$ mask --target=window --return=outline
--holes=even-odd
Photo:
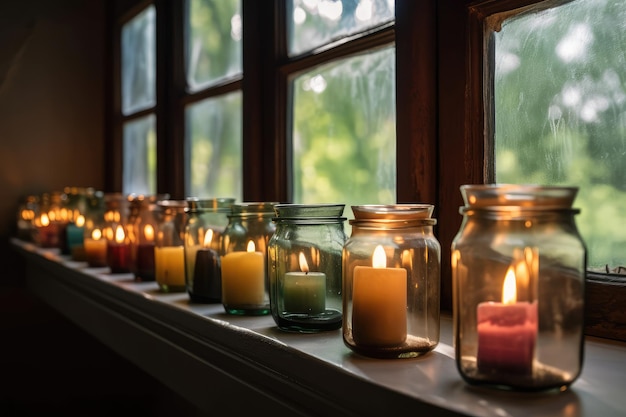
[[[530,183],[579,186],[579,192],[575,204],[582,211],[577,217],[578,227],[588,247],[590,269],[603,271],[622,266],[626,215],[622,208],[626,205],[626,170],[623,163],[626,152],[626,93],[622,70],[626,56],[622,47],[626,42],[626,9],[624,2],[597,0],[577,0],[569,3],[537,13],[521,14],[504,22],[500,31],[495,33],[495,158],[496,178],[497,182]]]

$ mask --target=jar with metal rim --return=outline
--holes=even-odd
[[[427,204],[397,204],[393,205],[369,205],[353,206],[352,234],[344,246],[343,255],[343,313],[343,338],[345,345],[357,353],[367,356],[381,358],[409,358],[425,354],[433,350],[439,342],[440,330],[440,279],[441,247],[433,232],[436,219],[431,217],[434,206]]]
[[[568,387],[581,372],[583,353],[584,288],[586,268],[586,249],[573,218],[580,211],[572,207],[578,189],[574,187],[548,187],[529,185],[490,184],[461,186],[461,191],[465,204],[459,209],[464,219],[452,245],[454,339],[457,367],[463,379],[472,384],[524,390],[539,390]]]
[[[277,228],[268,245],[268,272],[270,284],[270,302],[273,319],[279,328],[286,331],[313,332],[340,329],[342,322],[342,251],[346,238],[344,230],[343,204],[321,204],[317,205],[297,204],[279,204],[275,206],[276,216],[273,220]]]
[[[266,315],[270,312],[267,270],[267,245],[275,230],[275,226],[271,219],[275,216],[274,207],[277,202],[245,202],[232,205],[228,224],[225,230],[222,242],[222,250],[224,254],[221,259],[222,289],[222,301],[225,311],[229,314],[242,315]]]

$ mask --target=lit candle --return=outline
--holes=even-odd
[[[477,308],[477,325],[478,339],[477,366],[481,372],[493,372],[523,374],[531,374],[537,330],[537,303],[523,302],[517,302],[517,295],[515,270],[512,265],[508,270],[503,285],[502,302],[484,302],[479,304]]]
[[[221,261],[218,252],[211,248],[211,244],[214,236],[213,230],[209,228],[205,234],[202,246],[186,246],[187,266],[189,269],[187,275],[193,279],[191,288],[188,288],[190,294],[190,298],[194,301],[217,302],[221,301],[221,294],[222,290],[221,283]]]
[[[372,267],[362,266],[356,266],[354,270],[353,281],[352,334],[356,344],[372,346],[396,346],[401,345],[405,342],[407,334],[407,271],[403,268],[386,268],[387,259],[383,247],[379,245],[375,250],[373,256]]]
[[[165,247],[155,247],[155,278],[162,290],[171,291],[185,291],[185,267],[184,246],[167,246]]]
[[[325,312],[325,303],[326,275],[321,272],[310,272],[306,259],[303,253],[299,253],[299,261],[301,272],[287,272],[285,275],[283,293],[284,305],[284,309],[287,313],[310,314],[319,314]]]
[[[83,215],[79,215],[73,223],[68,224],[66,232],[68,245],[72,259],[76,261],[84,261],[86,260],[84,248],[84,230],[85,218]]]
[[[228,253],[222,257],[222,302],[226,308],[254,308],[266,304],[265,299],[265,274],[264,257],[261,252],[256,252],[254,242],[249,241],[246,252],[241,251]]]
[[[126,241],[126,237],[123,226],[117,225],[115,231],[114,240],[108,241],[107,250],[107,261],[112,273],[125,273],[130,272],[131,262],[131,250],[130,246]]]
[[[138,281],[153,281],[155,278],[155,253],[154,232],[154,228],[151,224],[146,224],[143,229],[143,237],[137,245],[136,252],[136,262],[135,279]]]
[[[103,238],[101,229],[94,229],[92,232],[90,237],[85,237],[84,241],[85,257],[90,267],[103,267],[107,266],[107,241]]]
[[[43,213],[37,223],[37,227],[39,238],[39,243],[41,247],[48,248],[59,247],[59,242],[58,227],[56,222],[52,221],[48,214]]]

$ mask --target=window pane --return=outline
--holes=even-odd
[[[589,267],[594,268],[624,266],[626,241],[626,168],[623,160],[626,153],[626,78],[623,70],[626,59],[626,1],[579,0],[560,7],[508,20],[496,37],[495,107],[496,111],[496,177],[498,182],[573,185],[581,187],[575,205],[583,211],[577,217],[577,224],[589,249]]]
[[[289,18],[287,19],[288,41],[288,55],[295,55],[312,50],[327,43],[347,37],[394,20],[395,12],[395,5],[394,0],[289,0],[287,9]]]
[[[152,194],[156,193],[156,117],[153,114],[125,123],[123,129],[123,193]]]
[[[242,120],[241,115],[242,97],[240,92],[235,92],[221,97],[208,99],[187,107],[186,112],[187,135],[186,140],[187,151],[185,166],[188,171],[186,174],[188,195],[199,197],[233,197],[242,202]]]
[[[122,113],[129,114],[153,106],[155,102],[156,52],[155,33],[156,14],[154,6],[150,5],[145,10],[123,26],[122,31],[121,43],[122,55],[121,59],[122,83]]]
[[[395,81],[395,48],[387,48],[360,56],[352,57],[323,66],[302,75],[294,80],[293,153],[293,191],[294,203],[346,203],[346,215],[351,216],[350,204],[387,204],[396,202]]]
[[[186,41],[186,57],[187,81],[190,91],[196,91],[205,85],[242,73],[242,25],[240,0],[188,0],[189,35]]]

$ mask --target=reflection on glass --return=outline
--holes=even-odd
[[[312,50],[333,41],[385,24],[394,20],[395,12],[395,5],[394,0],[289,0],[287,4],[288,16],[287,20],[288,40],[288,52],[291,56]]]
[[[129,114],[155,105],[156,55],[156,44],[155,33],[156,15],[155,6],[151,5],[123,26],[121,37],[121,56],[122,113]]]
[[[347,208],[355,204],[395,204],[396,188],[395,90],[395,48],[390,47],[373,52],[336,61],[303,74],[293,81],[294,100],[292,141],[293,145],[293,198],[295,203],[345,203]]]
[[[189,34],[186,40],[186,56],[187,82],[190,90],[195,91],[208,84],[241,74],[242,70],[242,21],[240,0],[189,0],[187,4],[189,20]]]
[[[128,194],[132,193],[141,194],[156,194],[156,119],[154,115],[150,115],[125,123],[123,129],[123,193]]]
[[[233,197],[242,202],[242,122],[241,113],[242,99],[241,92],[235,92],[216,98],[210,98],[188,106],[186,110],[186,124],[187,128],[185,165],[187,182],[186,189],[188,195],[199,197]]]
[[[495,61],[495,122],[496,178],[498,182],[580,186],[580,191],[574,205],[582,210],[576,222],[589,249],[589,267],[607,270],[624,264],[624,251],[626,219],[626,169],[624,163],[626,152],[626,93],[623,67],[626,60],[626,1],[578,0],[540,13],[532,13],[507,20],[500,32],[496,34]]]

